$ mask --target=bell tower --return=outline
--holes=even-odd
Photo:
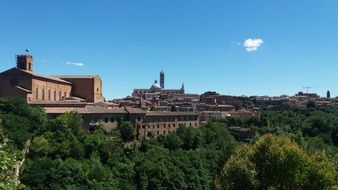
[[[163,71],[161,71],[160,74],[160,85],[162,89],[164,89],[165,75]]]
[[[17,68],[20,69],[29,71],[33,71],[33,57],[31,55],[25,54],[20,54],[16,56],[16,60]]]

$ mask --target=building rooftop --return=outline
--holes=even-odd
[[[92,78],[99,77],[99,75],[52,75],[53,77],[62,78]]]
[[[134,108],[126,107],[125,109],[128,113],[133,114],[144,114],[147,112],[139,108]]]
[[[161,111],[147,111],[146,114],[146,116],[170,116],[185,115],[195,115],[197,116],[198,114],[194,112],[177,112]]]
[[[63,80],[62,79],[50,76],[47,76],[35,73],[31,71],[20,69],[19,69],[15,67],[9,70],[16,69],[26,73],[39,78],[42,78],[50,80],[64,83],[68,84],[72,84],[70,82]]]
[[[68,112],[76,112],[80,114],[104,114],[115,113],[126,114],[127,112],[125,109],[121,108],[112,108],[112,109],[100,107],[78,107],[80,108],[72,107],[45,107],[45,112],[48,114],[60,114]]]

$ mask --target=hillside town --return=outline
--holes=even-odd
[[[1,2],[0,19],[0,190],[338,190],[338,93],[336,73],[338,69],[337,45],[338,41],[338,1],[267,1],[221,1],[172,0],[168,1],[145,0],[117,1],[64,0],[52,1],[26,1],[10,0]]]
[[[17,97],[24,99],[32,106],[37,106],[42,107],[49,116],[55,117],[64,113],[73,111],[79,114],[83,117],[85,128],[91,132],[102,126],[108,131],[115,130],[121,120],[130,122],[135,126],[137,131],[136,139],[143,139],[153,136],[170,134],[182,125],[189,127],[197,127],[208,122],[209,118],[216,118],[223,119],[229,117],[241,119],[247,119],[251,117],[260,117],[260,109],[264,107],[285,106],[305,106],[311,102],[318,106],[332,105],[338,103],[338,98],[330,98],[330,91],[327,92],[327,97],[323,98],[313,93],[308,93],[300,92],[293,96],[287,96],[285,95],[277,97],[261,96],[236,96],[222,95],[216,92],[209,91],[202,94],[194,94],[186,93],[184,83],[180,88],[174,89],[169,89],[165,88],[165,73],[161,70],[159,82],[157,80],[148,88],[140,88],[134,89],[131,95],[122,99],[106,100],[102,93],[102,81],[99,75],[64,75],[46,76],[33,72],[33,56],[28,54],[21,54],[16,56],[16,66],[6,71],[0,72],[0,98]]]

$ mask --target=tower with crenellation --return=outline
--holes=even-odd
[[[33,57],[31,55],[25,54],[20,54],[16,56],[16,60],[17,68],[20,69],[30,71],[32,72],[33,70]]]

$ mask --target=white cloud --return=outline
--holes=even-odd
[[[67,61],[66,64],[69,65],[80,66],[80,67],[84,66],[84,64],[80,62],[73,62]]]
[[[256,51],[258,48],[259,47],[264,43],[263,40],[258,38],[259,39],[254,39],[248,38],[250,39],[246,39],[244,42],[244,46],[248,52]]]

